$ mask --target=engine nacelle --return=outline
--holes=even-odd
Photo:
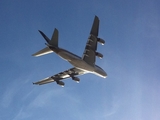
[[[96,40],[103,45],[105,44],[105,41],[103,39],[99,38]]]
[[[72,77],[72,80],[76,81],[78,84],[80,81],[81,80],[77,77]]]
[[[56,81],[57,84],[63,87],[64,87],[65,83],[61,81]]]
[[[100,58],[101,60],[103,57],[103,55],[101,53],[97,52],[96,51],[96,56]]]

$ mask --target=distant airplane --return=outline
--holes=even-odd
[[[61,80],[72,77],[71,78],[78,83],[79,83],[80,79],[77,77],[75,76],[82,75],[87,73],[91,73],[99,76],[105,78],[107,77],[107,73],[100,67],[96,65],[95,64],[95,57],[98,56],[99,58],[103,58],[103,56],[101,53],[97,52],[96,53],[97,47],[97,42],[101,43],[103,46],[105,42],[103,39],[99,38],[98,39],[99,23],[99,18],[96,16],[95,16],[91,31],[90,30],[90,35],[87,42],[82,58],[68,51],[58,47],[58,30],[55,28],[54,32],[52,36],[51,40],[41,31],[39,29],[40,34],[43,36],[47,43],[46,42],[47,47],[41,50],[34,54],[32,55],[35,56],[41,56],[49,53],[54,52],[62,58],[67,61],[74,66],[73,68],[66,70],[50,77],[48,77],[40,81],[34,83],[32,84],[36,84],[40,85],[48,83],[55,82],[63,87],[64,87],[65,83],[61,81]]]

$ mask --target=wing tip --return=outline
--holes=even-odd
[[[37,30],[41,33],[43,33],[41,30]]]
[[[37,55],[35,54],[33,54],[30,56],[37,57]]]
[[[33,85],[36,85],[34,84],[36,83],[32,82]]]
[[[57,28],[53,29],[58,32],[58,29]]]
[[[95,18],[98,18],[97,14],[96,16],[95,14]]]
[[[91,34],[97,37],[98,36],[99,26],[99,20],[98,16],[95,15],[95,16],[92,26],[90,33]]]
[[[33,85],[40,85],[40,84],[32,82]]]
[[[96,18],[99,22],[99,17],[96,15],[95,14],[95,20]]]

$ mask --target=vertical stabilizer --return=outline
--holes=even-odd
[[[56,47],[58,47],[58,34],[59,34],[57,29],[55,27],[55,29],[52,36],[51,41],[50,40],[49,44],[52,45]]]
[[[51,40],[41,31],[39,30],[40,33],[49,45],[56,47],[58,47],[58,31],[55,27],[55,29],[52,36]]]

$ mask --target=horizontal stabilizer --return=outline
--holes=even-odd
[[[46,41],[49,45],[50,40],[42,31],[38,30],[43,37]]]
[[[33,56],[37,57],[40,56],[54,52],[49,48],[47,47],[39,51],[32,55]]]

